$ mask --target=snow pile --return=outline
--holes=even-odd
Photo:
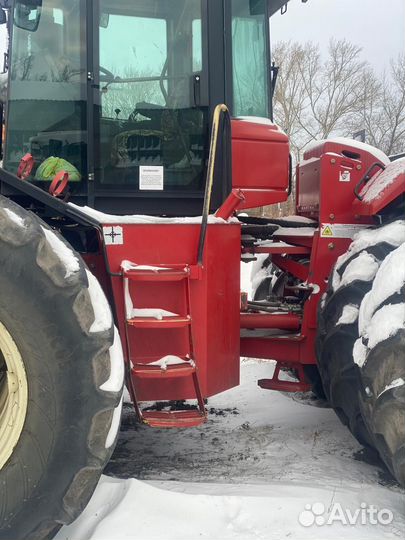
[[[372,178],[370,182],[365,187],[362,194],[364,202],[369,203],[381,197],[383,193],[391,184],[395,182],[400,175],[403,175],[405,184],[405,157],[389,164],[384,171],[380,172]]]
[[[312,237],[318,229],[316,229],[312,227],[281,227],[275,231],[274,236],[280,237],[281,236],[295,236],[295,237],[299,236]]]
[[[149,271],[158,273],[160,271],[165,271],[170,270],[170,268],[157,266],[145,265],[138,265],[127,260],[123,260],[121,264],[121,268],[125,271],[137,270],[142,271]]]
[[[75,203],[69,203],[72,207],[103,224],[114,225],[126,224],[130,225],[135,224],[201,224],[202,220],[202,216],[194,217],[173,218],[165,217],[159,217],[143,215],[128,215],[122,216],[103,213],[87,206],[82,207],[74,204]],[[227,221],[210,214],[208,218],[208,224],[229,224],[240,223],[236,218],[231,218]]]
[[[354,240],[346,253],[339,257],[335,266],[333,276],[333,289],[336,290],[340,283],[341,279],[340,270],[347,262],[350,259],[362,251],[372,247],[380,243],[386,243],[394,247],[398,247],[405,242],[405,220],[399,220],[378,229],[362,229],[354,238]]]
[[[131,312],[130,318],[150,318],[154,319],[161,320],[166,317],[179,317],[179,315],[163,309],[157,308],[133,308]]]
[[[374,280],[372,289],[365,296],[360,307],[359,318],[359,325],[360,343],[356,343],[353,351],[355,361],[359,366],[363,365],[370,350],[380,343],[393,336],[401,329],[405,329],[405,303],[385,303],[392,297],[401,292],[405,286],[405,242],[399,247],[391,252],[382,263]]]
[[[113,323],[111,311],[109,303],[98,281],[92,273],[88,270],[86,270],[89,285],[88,290],[92,304],[94,313],[94,321],[89,331],[93,333],[108,331],[111,327]]]
[[[121,422],[122,411],[123,403],[123,397],[122,395],[119,405],[115,408],[112,419],[111,424],[108,435],[106,440],[105,447],[107,449],[111,448],[115,442],[120,428]]]
[[[365,363],[367,358],[368,351],[367,347],[363,344],[362,339],[363,338],[359,338],[354,344],[353,351],[353,359],[356,364],[361,368]]]
[[[166,371],[169,366],[180,365],[185,364],[190,365],[193,367],[195,367],[194,361],[190,359],[191,360],[185,360],[179,357],[171,355],[169,355],[164,357],[157,361],[147,364],[150,366],[155,366],[159,367],[164,371]]]
[[[400,387],[405,385],[405,383],[404,379],[400,378],[397,379],[391,382],[391,384],[387,385],[384,389],[378,396],[379,397],[386,392],[392,389]]]
[[[110,357],[110,377],[100,388],[102,391],[115,393],[120,391],[123,385],[124,379],[124,359],[121,340],[117,327],[114,327],[114,341],[109,351]]]
[[[80,270],[80,266],[78,258],[75,255],[71,248],[70,248],[52,231],[44,227],[41,227],[45,235],[47,241],[50,245],[52,249],[57,256],[65,267],[66,271],[65,278],[67,279]]]
[[[359,308],[355,305],[353,304],[349,304],[344,306],[341,316],[338,321],[336,325],[340,325],[347,324],[345,325],[353,324],[357,320],[359,312]]]
[[[375,277],[379,267],[379,263],[374,256],[366,252],[362,252],[359,256],[350,262],[345,269],[341,277],[338,272],[334,272],[332,280],[332,286],[334,291],[336,291],[341,287],[348,285],[357,280],[369,282]]]
[[[103,477],[92,500],[81,517],[72,525],[61,530],[56,538],[60,540],[214,540],[241,540],[254,539],[279,540],[284,537],[299,540],[321,540],[356,539],[379,540],[398,537],[395,533],[403,530],[404,522],[402,518],[401,497],[389,495],[384,488],[368,486],[363,492],[364,501],[357,496],[356,485],[332,487],[328,486],[294,485],[276,483],[259,488],[253,485],[238,486],[238,490],[228,485],[208,484],[146,483],[133,479],[125,480]],[[326,525],[326,520],[331,513],[331,507],[338,504],[355,512],[362,502],[380,509],[387,508],[394,513],[393,523],[389,526],[367,523],[362,526],[360,518],[355,525],[342,524],[338,519],[331,525]],[[320,526],[306,522],[304,510],[314,502],[325,519]]]
[[[3,210],[5,211],[8,216],[17,226],[25,228],[26,227],[25,224],[24,219],[19,216],[14,212],[8,208],[4,208]]]
[[[330,139],[324,140],[315,141],[311,143],[305,148],[305,152],[313,152],[321,149],[325,143],[333,143],[351,147],[351,148],[372,154],[378,161],[385,165],[390,164],[390,159],[385,153],[378,149],[370,145],[353,139],[341,137],[335,137]]]
[[[405,329],[405,303],[400,304],[389,304],[382,307],[376,312],[369,322],[362,329],[362,337],[367,340],[367,345],[368,349],[372,349],[381,342],[393,336],[401,329]]]
[[[366,295],[363,301],[360,314],[360,330],[363,331],[373,316],[377,308],[381,305],[390,297],[400,292],[405,283],[405,243],[389,254],[382,263],[374,281],[372,290]]]
[[[278,218],[277,221],[283,222],[283,221],[287,222],[291,222],[299,224],[305,224],[312,225],[316,226],[318,222],[315,220],[304,216],[296,215],[291,215],[293,216],[289,216]]]

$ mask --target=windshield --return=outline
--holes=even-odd
[[[204,183],[204,165],[207,152],[208,128],[208,98],[205,91],[207,80],[204,56],[206,41],[203,37],[201,0],[164,0],[141,2],[130,0],[98,0],[100,26],[98,33],[99,67],[97,76],[100,89],[97,106],[96,179],[104,186],[126,185],[138,191],[202,190]]]
[[[51,155],[65,159],[81,172],[75,180],[86,176],[87,139],[86,122],[86,92],[87,76],[85,52],[85,2],[80,0],[43,0],[39,24],[36,29],[37,9],[25,5],[16,7],[17,16],[24,10],[26,16],[23,20],[26,28],[14,24],[12,34],[12,47],[8,109],[8,127],[5,158],[5,167],[15,173],[22,157],[28,152],[32,153],[38,165]]]

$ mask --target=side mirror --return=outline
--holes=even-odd
[[[30,32],[35,32],[38,28],[41,16],[42,6],[42,0],[16,0],[15,4],[14,15],[14,23],[17,27]]]
[[[0,25],[6,24],[7,22],[7,15],[3,8],[0,8]]]
[[[12,0],[0,0],[0,7],[4,9],[10,9]]]

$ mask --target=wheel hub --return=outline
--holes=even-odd
[[[11,456],[15,447],[19,441],[26,417],[28,400],[28,386],[26,373],[21,355],[14,340],[4,325],[0,322],[0,470],[2,469]]]

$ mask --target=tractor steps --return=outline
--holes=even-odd
[[[156,328],[162,329],[160,328],[183,328],[191,325],[191,319],[189,316],[183,317],[177,316],[179,317],[163,317],[162,319],[158,319],[150,317],[134,317],[127,320],[127,324],[134,327],[139,328],[147,328],[151,329]]]
[[[183,411],[148,411],[142,413],[142,422],[152,427],[159,428],[182,428],[197,427],[203,424],[206,420],[206,414],[202,413],[198,410],[185,410]]]
[[[196,427],[205,422],[207,417],[204,400],[201,390],[197,365],[194,355],[193,331],[190,304],[190,283],[192,272],[191,266],[146,266],[125,261],[121,264],[126,313],[127,346],[131,365],[129,386],[134,407],[139,421],[151,427],[168,428]],[[163,381],[169,382],[179,378],[190,379],[197,405],[196,410],[154,411],[143,411],[137,395],[140,385],[147,385],[151,389]],[[135,287],[134,300],[137,300],[137,287],[141,287],[144,294],[150,290],[150,298],[154,298],[154,289],[159,281],[165,284],[164,303],[169,304],[169,299],[175,299],[183,307],[179,314],[174,313],[178,309],[167,305],[164,309],[134,308],[130,284]],[[161,330],[187,333],[182,335],[187,344],[187,351],[177,355],[175,350],[177,342],[174,338],[168,355],[161,357],[154,355],[153,351],[157,344]],[[140,341],[146,344],[150,353],[146,359],[139,356],[134,344]],[[182,401],[185,396],[179,395],[172,399]],[[131,332],[137,332],[136,341],[131,338]]]

